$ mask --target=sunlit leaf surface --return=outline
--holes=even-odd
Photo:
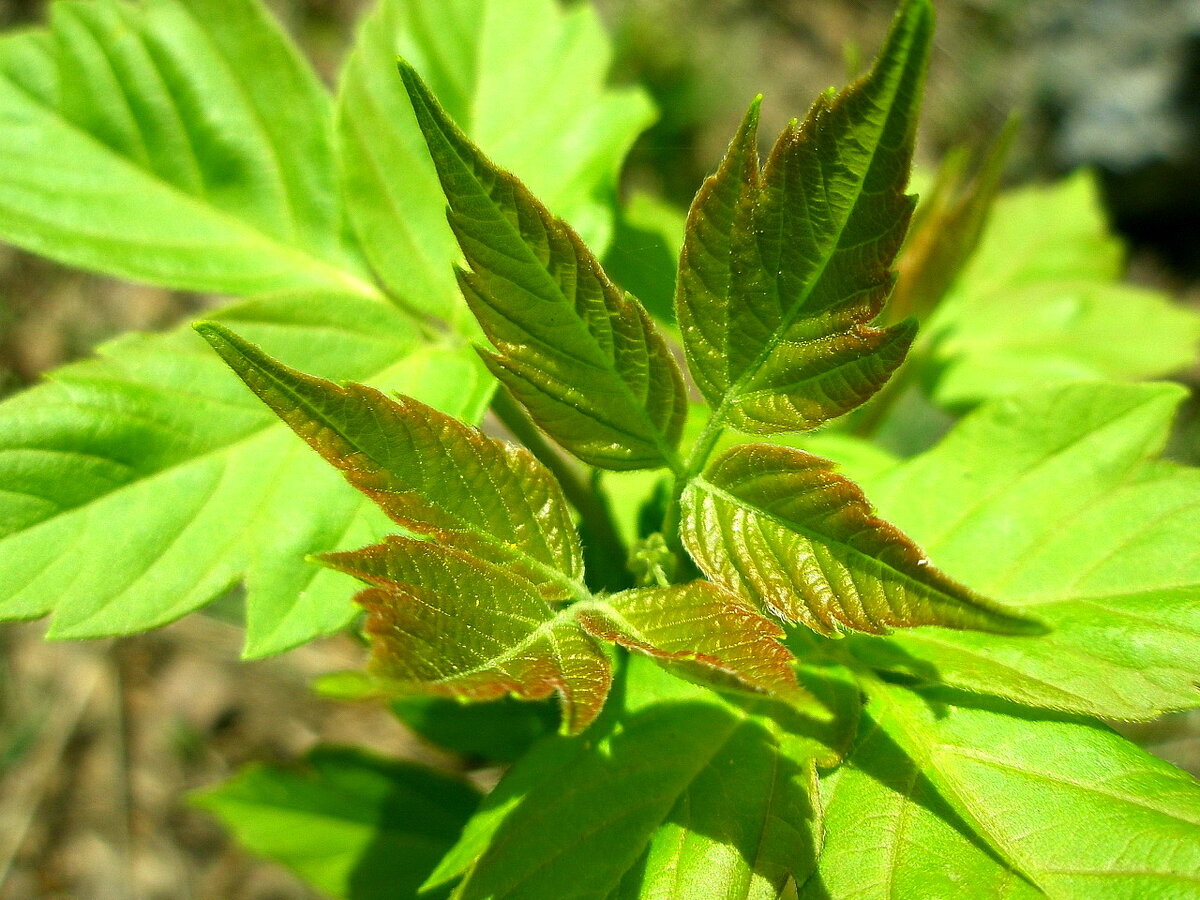
[[[371,672],[400,691],[426,692],[477,700],[495,699],[510,694],[531,700],[542,699],[557,691],[563,702],[563,730],[574,735],[588,726],[602,708],[611,680],[611,664],[600,644],[585,633],[576,620],[572,608],[556,612],[527,580],[468,554],[409,538],[391,537],[387,543],[352,552],[323,556],[325,563],[373,585],[357,599],[368,611],[367,631],[372,639]]]
[[[734,448],[716,461],[701,479],[694,480],[685,492],[683,540],[698,565],[715,582],[745,596],[788,621],[801,622],[821,634],[834,635],[842,628],[882,634],[897,626],[938,625],[1004,633],[1038,633],[1039,626],[979,596],[935,569],[925,554],[899,530],[875,516],[858,486],[834,472],[832,463],[793,448],[750,443]]]
[[[0,38],[0,228],[1,238],[57,260],[123,277],[187,289],[246,295],[317,289],[379,298],[354,250],[342,242],[329,125],[331,106],[327,93],[261,3],[250,0],[173,0],[136,4],[107,1],[51,3],[49,31],[20,32]]]
[[[905,236],[914,201],[905,194],[921,88],[932,29],[932,8],[925,0],[912,0],[903,6],[874,68],[866,78],[837,95],[822,94],[803,123],[793,122],[784,130],[761,169],[757,153],[758,102],[753,105],[717,173],[704,184],[691,209],[678,280],[677,313],[692,374],[720,421],[754,433],[805,430],[845,413],[872,397],[903,359],[916,330],[910,321],[884,330],[871,327],[895,281],[890,268]]]
[[[1044,715],[1024,717],[1019,709],[1005,704],[972,707],[948,692],[921,694],[875,681],[868,692],[868,713],[899,749],[918,763],[923,774],[949,806],[1014,869],[1049,896],[1090,898],[1189,897],[1200,893],[1200,788],[1193,777],[1155,758],[1102,725]]]
[[[482,354],[490,369],[526,407],[536,422],[559,443],[589,464],[616,469],[675,466],[674,458],[687,406],[681,371],[647,313],[636,300],[612,284],[574,231],[560,219],[555,219],[518,179],[494,166],[460,132],[409,65],[401,63],[402,75],[450,206],[449,220],[470,268],[458,278],[467,301],[496,350]]]
[[[948,407],[967,407],[985,399],[1068,382],[1106,378],[1130,380],[1177,373],[1195,361],[1200,347],[1200,315],[1155,290],[1122,283],[1124,251],[1119,240],[1110,233],[1094,176],[1081,172],[1057,184],[1022,188],[1000,197],[974,260],[964,269],[941,309],[929,322],[934,400]]]
[[[220,325],[204,324],[197,327],[255,393],[316,450],[403,527],[501,565],[508,565],[536,584],[548,600],[569,600],[582,590],[583,556],[566,502],[554,477],[526,450],[486,436],[447,415],[408,397],[388,398],[376,390],[352,383],[344,387],[291,370]]]
[[[893,634],[885,643],[856,637],[854,644],[874,663],[1037,706],[1123,719],[1144,719],[1200,704],[1196,675],[1200,668],[1200,558],[1196,553],[1196,534],[1200,532],[1200,474],[1195,469],[1157,460],[1184,390],[1172,385],[1089,384],[1054,389],[991,403],[966,419],[937,447],[867,484],[886,515],[923,543],[947,571],[1012,606],[1047,621],[1052,632],[1036,641],[929,631]]]

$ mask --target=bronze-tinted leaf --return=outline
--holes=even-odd
[[[458,278],[465,297],[496,352],[483,351],[484,361],[552,438],[587,463],[612,470],[678,466],[674,455],[686,413],[686,396],[681,372],[666,344],[637,300],[611,283],[592,254],[566,223],[552,216],[516,177],[495,167],[457,128],[411,67],[401,61],[400,70],[449,204],[449,220],[470,268]]]
[[[784,631],[775,623],[763,617],[741,598],[708,581],[695,581],[685,585],[631,590],[604,598],[578,614],[580,622],[593,635],[645,653],[659,660],[683,664],[688,675],[726,687],[732,682],[736,686],[758,692],[773,693],[786,700],[816,703],[806,691],[798,685],[791,652],[780,642]]]
[[[368,613],[366,629],[372,640],[371,672],[386,685],[399,691],[438,694],[472,700],[495,699],[509,694],[534,701],[558,692],[563,704],[563,731],[574,734],[583,730],[601,711],[611,683],[611,666],[603,647],[580,627],[569,608],[556,611],[539,595],[532,584],[510,572],[462,552],[407,538],[391,537],[386,543],[351,552],[326,555],[323,562],[373,585],[357,598]]]
[[[683,542],[702,570],[714,581],[753,600],[787,621],[801,622],[821,634],[835,635],[842,627],[870,633],[887,633],[891,627],[930,625],[1005,633],[1040,633],[1042,626],[979,596],[934,568],[918,547],[899,530],[875,516],[858,486],[836,473],[831,462],[789,447],[752,444],[734,448],[716,461],[702,478],[694,480],[684,494]]]
[[[582,592],[583,557],[568,507],[554,478],[528,451],[483,435],[479,431],[408,397],[389,398],[371,388],[353,383],[341,386],[291,370],[218,324],[203,323],[196,327],[255,393],[318,452],[339,469],[352,484],[373,498],[393,520],[411,530],[495,563],[508,566],[537,585],[544,598],[562,602]]]
[[[912,213],[913,199],[905,194],[920,97],[932,28],[932,9],[927,0],[911,0],[903,6],[872,73],[838,95],[822,95],[804,122],[787,125],[762,168],[757,153],[758,100],[753,104],[718,171],[705,183],[690,211],[675,301],[690,369],[720,423],[761,434],[811,429],[860,405],[878,391],[903,360],[916,330],[911,321],[884,329],[871,327],[895,281],[891,269]]]

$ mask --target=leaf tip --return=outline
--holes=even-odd
[[[1002,611],[1003,627],[1007,629],[1004,633],[1014,636],[1023,636],[1034,637],[1048,635],[1053,629],[1049,624],[1036,617],[1017,613],[1003,607],[999,607]]]
[[[758,93],[751,101],[745,118],[748,123],[752,122],[756,125],[759,119],[762,104],[764,100],[764,94]]]
[[[218,342],[223,342],[230,333],[225,327],[211,320],[200,320],[192,323],[191,327],[195,331],[209,343],[215,346]]]
[[[192,327],[241,378],[243,369],[238,362],[245,362],[247,357],[253,358],[258,348],[223,325],[211,320],[202,320],[193,323]]]
[[[401,56],[396,56],[396,63],[397,70],[405,84],[409,89],[411,94],[411,86],[415,84],[421,84],[421,79],[415,68],[408,60]]]

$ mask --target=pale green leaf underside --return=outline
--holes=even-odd
[[[463,782],[416,765],[377,758],[355,750],[324,746],[314,749],[299,766],[250,765],[220,785],[191,796],[194,804],[216,815],[246,849],[281,863],[325,895],[340,900],[378,900],[415,896],[418,887],[455,839],[478,803],[478,794]]]
[[[675,452],[686,412],[686,395],[681,373],[664,340],[640,304],[611,283],[581,239],[542,205],[517,178],[493,166],[456,126],[409,64],[402,61],[399,68],[449,205],[448,219],[470,269],[459,273],[460,286],[471,309],[496,351],[482,353],[491,371],[525,405],[533,419],[556,441],[587,463],[604,468],[677,467]]]
[[[1200,342],[1200,315],[1173,303],[1161,293],[1119,283],[1123,255],[1119,242],[1109,233],[1094,177],[1082,172],[1058,184],[1015,191],[999,199],[977,255],[929,324],[938,373],[933,397],[943,405],[962,406],[992,397],[1063,382],[1105,378],[1135,379],[1170,374],[1194,362]]]
[[[335,470],[302,445],[237,380],[199,338],[187,330],[164,336],[128,336],[102,349],[100,358],[60,369],[50,383],[28,390],[0,407],[0,617],[27,619],[54,613],[51,636],[76,638],[128,633],[164,624],[202,606],[244,577],[247,588],[247,655],[275,653],[343,626],[353,614],[346,578],[303,562],[306,554],[358,545],[381,536],[387,520],[343,483]],[[420,347],[411,323],[389,306],[351,296],[303,296],[243,304],[226,309],[221,317],[283,358],[331,376],[356,378],[408,391],[467,419],[481,416],[490,389],[484,374],[465,351]]]
[[[548,470],[524,449],[490,437],[406,396],[390,398],[373,389],[354,383],[341,386],[291,370],[226,328],[213,322],[196,326],[227,363],[282,420],[403,527],[515,571],[535,584],[547,601],[560,602],[583,596],[583,556],[570,511],[558,485]]]
[[[460,252],[443,215],[444,199],[394,63],[399,55],[424,74],[436,96],[471,138],[503,167],[521,173],[537,196],[577,229],[598,253],[607,245],[611,231],[611,204],[618,168],[635,136],[653,121],[654,109],[641,91],[604,88],[611,52],[593,8],[584,4],[565,11],[550,0],[384,0],[363,24],[340,84],[336,121],[341,174],[349,214],[362,245],[380,279],[407,305],[449,318],[464,317],[451,267]]]
[[[911,322],[883,330],[870,327],[894,283],[890,268],[904,238],[914,201],[903,193],[908,178],[920,93],[932,31],[932,8],[922,0],[904,3],[872,73],[836,97],[821,96],[803,124],[788,125],[761,171],[756,149],[757,103],[752,108],[719,170],[703,187],[690,212],[676,296],[677,313],[692,375],[720,421],[757,433],[804,430],[849,411],[874,395],[903,359],[915,332]]]
[[[251,0],[152,0],[142,4],[67,1],[52,4],[50,29],[0,38],[0,208],[0,238],[61,261],[123,277],[187,289],[255,296],[288,290],[320,290],[378,296],[351,251],[341,244],[328,125],[331,103],[316,78],[260,4]]]
[[[836,635],[843,629],[886,634],[891,628],[933,625],[1016,634],[1037,632],[1037,624],[1010,613],[942,574],[915,544],[893,526],[875,516],[858,486],[835,473],[833,463],[791,448],[753,443],[736,447],[714,462],[702,478],[693,481],[684,492],[682,537],[689,552],[709,578],[788,621],[801,622],[821,634]]]
[[[1016,608],[1030,612],[1052,625],[1051,633],[1035,641],[945,633],[896,633],[885,644],[856,638],[855,645],[873,662],[1033,705],[1125,719],[1148,719],[1168,711],[1193,707],[1200,701],[1196,675],[1200,668],[1200,558],[1194,540],[1200,529],[1200,472],[1155,460],[1184,390],[1172,385],[1084,384],[993,402],[970,416],[936,448],[866,485],[884,513],[935,555],[946,571]]]
[[[805,872],[813,859],[812,812],[808,797],[812,760],[831,756],[830,744],[842,740],[777,705],[739,705],[658,671],[646,659],[630,659],[624,709],[606,715],[607,728],[594,743],[557,739],[538,746],[511,770],[466,829],[461,840],[430,878],[431,885],[467,875],[453,896],[466,900],[499,896],[517,898],[590,898],[607,896],[750,897],[775,896],[790,872]],[[706,886],[722,885],[727,894],[704,893]],[[852,691],[839,699],[852,704],[858,693]],[[854,721],[853,709],[838,721]]]
[[[959,705],[951,695],[919,695],[905,689],[876,682],[869,686],[868,713],[900,748],[915,761],[944,800],[1015,869],[1050,897],[1087,898],[1193,897],[1200,893],[1200,787],[1191,776],[1154,757],[1102,726],[1068,719],[1022,718],[1014,707],[974,708]]]

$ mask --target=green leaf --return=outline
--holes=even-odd
[[[400,692],[422,692],[474,700],[495,699],[509,694],[536,701],[557,692],[563,700],[563,732],[574,735],[585,729],[601,711],[611,683],[611,665],[601,646],[578,626],[573,606],[556,613],[532,583],[505,569],[456,550],[393,535],[386,543],[347,553],[323,555],[324,563],[373,585],[356,599],[368,610],[367,632],[372,640],[371,672],[388,687]]]
[[[803,124],[792,122],[779,137],[765,166],[760,169],[757,154],[758,100],[752,106],[717,173],[705,183],[692,206],[680,267],[676,304],[689,366],[717,421],[754,433],[807,430],[854,408],[875,394],[903,359],[916,331],[912,322],[881,330],[869,324],[880,312],[895,279],[890,268],[904,238],[914,201],[903,192],[908,179],[919,101],[933,25],[932,7],[924,0],[910,0],[903,5],[873,71],[839,95],[822,94]]]
[[[797,684],[791,652],[780,642],[784,630],[748,606],[743,600],[709,582],[695,581],[685,585],[631,590],[607,596],[578,610],[578,619],[588,632],[600,638],[645,653],[702,682],[714,682],[720,687],[736,687],[775,695],[795,703],[812,700]]]
[[[512,763],[526,753],[539,740],[554,732],[559,716],[551,703],[533,703],[504,698],[485,704],[471,704],[432,695],[409,695],[391,700],[390,707],[406,726],[431,743],[460,755],[496,763]]]
[[[1200,787],[1191,776],[1152,756],[1101,725],[1064,718],[1026,718],[1012,706],[972,708],[950,694],[921,694],[873,681],[868,684],[868,712],[886,734],[915,761],[946,802],[1013,867],[1049,896],[1090,898],[1185,897],[1200,894]]]
[[[246,579],[247,656],[275,653],[343,627],[354,614],[344,576],[304,563],[306,553],[356,546],[381,536],[387,520],[343,484],[332,469],[305,448],[239,384],[197,336],[186,330],[163,336],[129,335],[101,349],[99,358],[59,369],[48,383],[10,398],[0,410],[0,618],[31,619],[54,612],[51,637],[76,638],[123,634],[164,624],[204,605],[241,579]],[[369,379],[383,387],[400,387],[465,418],[480,417],[489,387],[479,366],[462,351],[420,347],[412,323],[390,306],[350,296],[288,296],[229,307],[220,316],[277,353],[330,376]]]
[[[324,894],[339,900],[389,900],[416,896],[417,889],[451,845],[479,802],[477,793],[463,782],[408,763],[380,759],[353,749],[319,746],[297,767],[252,764],[219,786],[192,795],[192,803],[217,815],[247,849],[283,864]]]
[[[790,622],[800,622],[821,634],[833,636],[843,627],[873,633],[886,633],[894,626],[938,625],[1003,633],[1038,633],[1041,626],[984,599],[932,567],[923,552],[897,528],[875,517],[859,487],[835,473],[833,463],[792,448],[747,443],[726,453],[684,491],[682,538],[689,553],[710,579]]]
[[[990,403],[967,418],[939,446],[868,485],[883,511],[934,554],[947,572],[1052,625],[1051,634],[1034,641],[933,632],[896,633],[885,642],[855,638],[852,647],[875,664],[932,677],[964,689],[996,694],[1021,703],[1119,719],[1146,719],[1200,703],[1195,674],[1200,670],[1200,561],[1194,551],[1200,524],[1200,471],[1156,460],[1184,391],[1173,385],[1088,384],[1069,386]]]
[[[341,243],[329,128],[330,102],[317,79],[260,3],[249,0],[167,0],[140,4],[66,1],[52,4],[50,30],[18,33],[0,39],[0,206],[0,237],[39,254],[114,275],[183,289],[252,295],[301,290],[319,290],[379,297],[353,252]]]
[[[615,288],[573,230],[551,214],[515,177],[494,167],[452,122],[410,65],[401,62],[400,71],[450,206],[449,220],[471,269],[458,275],[465,298],[497,351],[482,353],[490,369],[526,407],[535,421],[553,438],[587,463],[605,468],[624,469],[670,466],[678,469],[675,453],[687,408],[683,376],[663,339],[637,300]]]
[[[950,408],[975,404],[986,398],[1072,381],[1107,378],[1131,380],[1174,373],[1195,361],[1200,340],[1200,314],[1173,303],[1160,292],[1118,283],[1122,272],[1122,248],[1109,232],[1094,179],[1083,172],[1054,186],[1022,189],[1000,198],[977,255],[929,325],[936,376],[933,393],[935,401]]]
[[[443,214],[444,200],[394,62],[400,55],[426,75],[437,96],[471,138],[504,168],[521,173],[535,193],[576,228],[593,248],[601,249],[608,244],[618,168],[635,136],[653,121],[655,111],[641,91],[603,87],[611,52],[595,11],[586,3],[564,10],[551,0],[383,0],[364,22],[341,79],[336,118],[341,178],[349,217],[376,274],[406,306],[455,319],[461,307],[451,265],[458,257],[457,246]]]
[[[815,676],[805,683],[839,714],[834,721],[821,725],[778,703],[730,701],[659,672],[637,657],[630,659],[620,707],[606,713],[604,730],[592,741],[556,739],[538,746],[511,769],[426,884],[442,885],[466,873],[454,897],[571,898],[617,896],[712,897],[715,884],[737,897],[776,896],[789,875],[806,872],[813,862],[813,814],[810,796],[814,765],[833,765],[848,739],[845,728],[857,720],[858,688],[840,678]]]
[[[1045,897],[998,857],[944,801],[914,762],[908,758],[872,720],[864,716],[858,739],[843,765],[821,779],[820,794],[824,817],[823,840],[816,873],[797,891],[801,900],[893,900],[897,898],[935,897],[939,900],[975,900],[986,897],[1024,899]]]
[[[398,523],[409,530],[506,567],[535,583],[545,598],[558,602],[582,595],[583,560],[580,545],[561,489],[548,470],[524,449],[492,439],[440,412],[404,396],[392,400],[375,390],[355,383],[342,387],[283,366],[260,349],[220,326],[205,322],[195,327],[265,404]]]

